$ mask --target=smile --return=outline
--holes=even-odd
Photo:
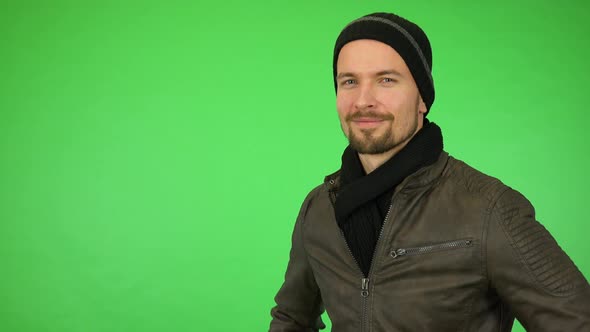
[[[385,122],[386,120],[374,118],[359,118],[361,119],[356,119],[351,122],[357,126],[363,128],[375,127]]]

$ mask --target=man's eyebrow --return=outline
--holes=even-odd
[[[354,77],[356,76],[352,73],[348,72],[342,72],[337,75],[337,79],[340,79],[344,77]]]
[[[392,75],[401,77],[403,75],[397,71],[393,69],[388,69],[390,70],[383,70],[376,73],[375,72],[375,76]],[[353,73],[349,72],[342,72],[337,75],[337,80],[338,80],[345,77],[355,77],[357,76]]]
[[[381,71],[376,73],[376,76],[390,75],[399,76],[403,76],[402,74],[397,71],[393,69],[389,69],[391,70],[387,70]]]

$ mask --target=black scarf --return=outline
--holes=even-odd
[[[364,170],[356,151],[349,146],[345,150],[342,156],[341,178],[342,188],[337,197],[335,204],[335,213],[338,224],[343,232],[349,247],[366,278],[368,276],[373,254],[380,231],[390,205],[393,192],[395,188],[404,178],[425,166],[433,164],[438,158],[443,148],[442,132],[436,124],[425,119],[424,127],[415,134],[405,147],[382,165],[367,175]]]

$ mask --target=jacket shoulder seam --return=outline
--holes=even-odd
[[[505,192],[510,188],[506,187],[498,193],[494,200],[491,201],[488,207],[489,214],[488,212],[484,221],[484,226],[482,229],[483,234],[482,235],[482,262],[484,262],[483,266],[484,272],[484,276],[489,282],[491,279],[489,275],[489,263],[487,257],[488,257],[487,246],[488,242],[489,226],[492,221],[492,212],[498,203],[498,202]]]
[[[508,242],[512,251],[526,271],[534,287],[540,291],[553,296],[562,297],[567,297],[574,294],[587,283],[584,278],[575,265],[567,255],[550,235],[548,231],[534,218],[534,209],[525,197],[517,191],[510,188],[502,192],[494,206],[494,211],[500,212],[496,209],[507,209],[499,204],[507,194],[514,194],[516,198],[523,200],[527,203],[531,213],[531,217],[535,220],[531,227],[535,227],[538,234],[545,233],[550,237],[540,238],[540,241],[544,241],[549,245],[554,245],[554,255],[541,257],[541,259],[552,259],[546,263],[550,266],[558,264],[563,264],[570,265],[566,275],[562,275],[565,271],[561,270],[562,276],[558,279],[563,280],[563,278],[568,277],[569,282],[560,284],[562,285],[554,289],[550,288],[546,280],[541,280],[538,272],[533,271],[530,261],[518,246],[516,241],[508,226],[508,221],[504,222],[500,219],[491,221],[497,223]],[[510,210],[501,212],[507,216],[505,220],[512,220],[514,216],[512,213],[517,213]],[[567,289],[562,289],[566,285]],[[491,216],[493,219],[495,213]]]

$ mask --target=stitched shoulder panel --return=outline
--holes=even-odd
[[[501,193],[508,188],[507,186],[498,179],[481,172],[462,161],[449,156],[449,168],[445,175],[446,176],[456,183],[460,185],[468,192],[472,194],[481,196],[491,203],[496,200]]]
[[[524,196],[515,190],[509,189],[499,199],[494,209],[494,215],[500,224],[512,247],[518,254],[523,262],[533,275],[536,281],[544,290],[557,295],[569,295],[587,283],[583,275],[542,224],[536,221],[534,208]]]

